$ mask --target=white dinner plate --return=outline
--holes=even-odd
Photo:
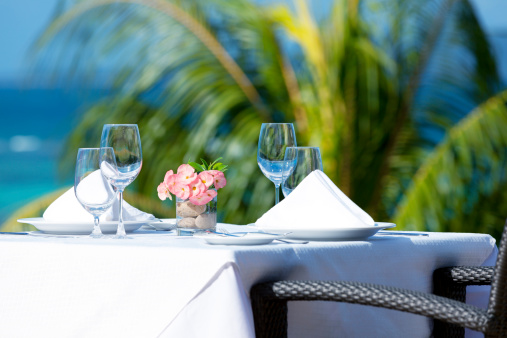
[[[156,229],[156,230],[161,231],[168,231],[176,229],[177,226],[175,217],[171,219],[161,219],[158,221],[151,222],[148,224]]]
[[[48,237],[67,238],[85,238],[89,236],[89,234],[84,235],[70,235],[64,234],[66,235],[60,234],[52,234],[40,231],[31,231],[27,234],[31,236],[42,237]]]
[[[301,229],[291,228],[265,228],[257,227],[262,231],[279,234],[287,233],[286,238],[301,240],[326,241],[362,240],[363,240],[376,234],[380,230],[391,228],[397,226],[393,223],[376,222],[374,226],[363,227],[343,228],[326,229],[318,228]]]
[[[89,235],[93,229],[93,222],[75,222],[53,221],[48,221],[41,217],[32,218],[18,219],[18,222],[30,224],[32,225],[42,232],[49,234],[66,235]],[[118,221],[101,221],[100,224],[101,231],[105,234],[112,234],[116,233]],[[147,221],[124,221],[125,229],[127,233],[132,232],[140,228]]]
[[[216,245],[262,245],[271,243],[273,240],[278,239],[284,237],[282,236],[263,234],[249,233],[241,237],[225,236],[218,235],[210,233],[204,233],[202,234],[194,235],[194,237],[201,238],[209,244]]]

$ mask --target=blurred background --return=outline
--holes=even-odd
[[[127,190],[126,201],[160,217],[174,217],[174,206],[157,198],[156,188],[168,170],[190,160],[223,158],[230,168],[227,172],[228,185],[219,196],[220,221],[241,224],[252,223],[274,204],[273,184],[261,174],[256,162],[256,148],[261,122],[294,122],[299,145],[320,146],[326,173],[341,189],[376,220],[396,222],[399,229],[442,231],[487,232],[499,238],[507,213],[507,128],[507,23],[504,19],[507,3],[503,0],[356,0],[286,1],[234,0],[68,1],[0,0],[0,112],[0,222],[3,230],[21,230],[27,226],[16,223],[16,218],[41,216],[45,208],[63,191],[71,187],[77,147],[98,147],[103,123],[138,123],[143,145],[143,171]]]

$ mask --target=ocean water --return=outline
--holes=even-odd
[[[75,125],[84,106],[97,99],[99,95],[89,95],[85,96],[78,90],[50,89],[36,89],[24,88],[15,84],[3,84],[0,88],[0,225],[10,216],[13,211],[42,196],[63,187],[72,185],[72,175],[63,175],[58,172],[58,162],[64,141],[70,131]]]
[[[5,153],[1,155],[2,161],[0,165],[0,223],[3,223],[10,214],[27,203],[48,193],[71,183],[58,180],[56,173],[57,160],[53,157],[45,156],[39,156],[25,152],[23,153]]]

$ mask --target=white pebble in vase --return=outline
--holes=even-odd
[[[216,213],[209,213],[205,214],[202,214],[197,217],[195,221],[195,225],[200,229],[205,229],[214,228],[216,224]]]
[[[184,201],[186,202],[178,202],[177,209],[177,215],[181,217],[195,217],[203,213],[206,209],[206,205],[195,205],[189,201]]]
[[[192,217],[185,217],[187,218],[180,219],[178,222],[178,226],[182,228],[195,228],[196,224],[196,219]]]

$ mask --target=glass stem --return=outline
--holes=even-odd
[[[280,185],[275,184],[275,205],[279,203],[279,189]]]
[[[92,232],[91,237],[95,237],[95,238],[103,236],[99,225],[99,218],[98,216],[94,216],[94,227]]]
[[[119,190],[119,219],[117,231],[116,236],[116,238],[125,238],[126,236],[126,234],[123,221],[123,211],[122,213],[123,206],[123,190]]]

